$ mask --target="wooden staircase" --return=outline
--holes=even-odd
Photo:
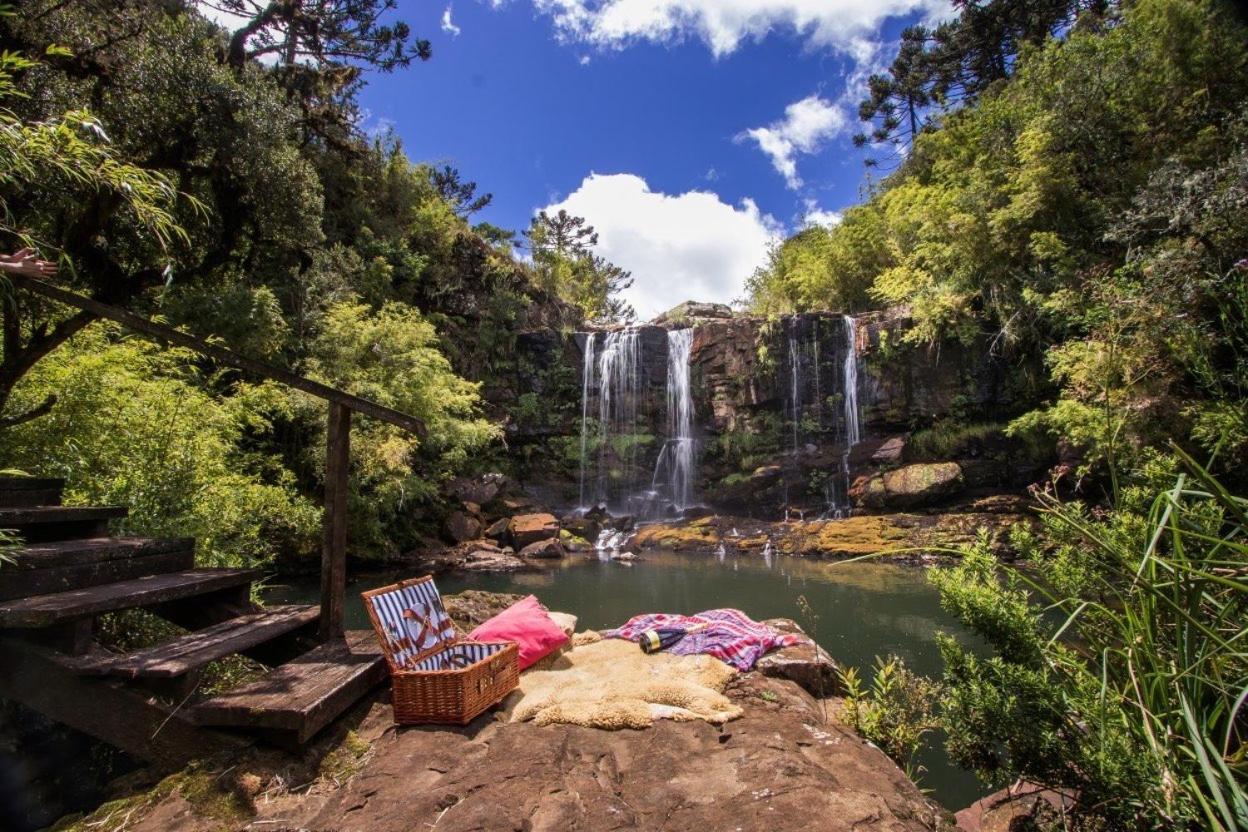
[[[259,607],[250,600],[252,582],[261,576],[258,570],[194,568],[194,539],[152,539],[109,536],[109,522],[127,516],[125,507],[62,507],[60,480],[0,477],[0,529],[14,529],[25,541],[10,563],[0,564],[0,695],[144,759],[170,765],[242,746],[250,735],[287,745],[304,743],[387,678],[385,662],[371,632],[348,632],[345,637],[321,639],[320,607],[306,606]],[[94,640],[96,618],[107,612],[144,609],[188,631],[183,635],[124,655],[107,651]],[[208,697],[197,691],[205,666],[234,654],[248,655],[270,669],[263,676],[232,691]]]

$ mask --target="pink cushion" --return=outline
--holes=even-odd
[[[480,625],[469,634],[468,639],[474,641],[511,641],[518,645],[518,667],[523,670],[548,655],[568,641],[567,635],[551,618],[535,596],[530,595]]]

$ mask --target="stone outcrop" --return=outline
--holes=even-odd
[[[669,324],[674,325],[687,325],[709,319],[727,319],[733,317],[733,312],[730,306],[725,304],[700,302],[688,300],[654,318],[651,323],[659,325]]]
[[[517,557],[512,549],[501,547],[491,540],[483,539],[475,539],[440,549],[434,555],[420,559],[420,567],[431,573],[436,574],[457,570],[472,572],[508,572],[534,568],[531,564]]]
[[[481,538],[482,524],[478,518],[464,511],[455,511],[448,515],[445,524],[446,532],[450,539],[458,543]]]
[[[906,509],[930,505],[941,501],[958,492],[964,483],[961,466],[954,462],[912,464],[859,479],[851,490],[850,495],[860,507],[876,510]]]
[[[1020,781],[976,802],[956,814],[957,829],[961,832],[1018,832],[1022,830],[1067,828],[1069,822],[1068,815],[1074,803],[1068,796]]]
[[[735,314],[711,304],[687,303],[636,329],[640,343],[639,406],[647,433],[636,456],[611,463],[627,467],[625,481],[648,482],[666,431],[666,391],[667,331],[674,327],[694,326],[690,377],[699,452],[697,494],[715,509],[779,516],[785,507],[812,509],[827,505],[827,481],[840,478],[846,428],[842,387],[844,362],[849,347],[844,316],[827,313],[805,313],[773,320]],[[895,466],[927,460],[907,457],[908,432],[949,418],[995,420],[1019,409],[1017,369],[993,354],[988,334],[969,343],[946,342],[927,348],[903,342],[910,323],[903,309],[857,316],[854,334],[862,440],[848,459],[853,476],[870,476]],[[581,380],[588,335],[535,332],[518,336],[514,372],[504,373],[506,385],[487,384],[486,397],[518,414],[507,426],[510,444],[547,443],[536,458],[552,462],[515,472],[549,505],[572,505],[579,496],[575,465],[567,460],[568,442],[579,435]],[[1020,490],[1034,481],[1040,466],[1026,463],[1018,449],[972,449],[948,459],[963,465],[962,484],[969,490]],[[795,365],[799,383],[800,429],[794,433],[791,404]],[[536,396],[541,407],[519,406],[522,395]]]
[[[567,552],[561,541],[556,538],[550,538],[532,543],[522,548],[518,554],[522,559],[560,559],[566,556]]]
[[[664,720],[642,731],[606,731],[567,725],[507,724],[486,715],[465,727],[433,725],[395,731],[385,698],[355,716],[350,741],[340,731],[304,756],[350,763],[291,775],[293,760],[285,756],[232,760],[229,772],[212,771],[200,793],[165,788],[135,802],[126,819],[131,832],[207,832],[223,828],[334,830],[338,832],[405,832],[435,828],[438,832],[606,830],[734,830],[746,832],[934,832],[951,828],[952,816],[932,802],[884,754],[835,720],[835,702],[824,709],[794,683],[753,674],[739,676],[725,693],[745,713],[726,726]],[[310,785],[296,790],[280,787],[282,781]],[[228,821],[214,810],[223,804],[231,810]],[[245,792],[232,784],[249,782]]]
[[[839,695],[841,691],[837,665],[825,650],[816,646],[814,642],[808,639],[799,644],[770,652],[758,660],[755,669],[765,676],[790,680],[797,684],[813,696],[823,698]],[[790,619],[767,619],[764,623],[779,632],[806,635],[797,623]]]
[[[853,516],[842,520],[816,520],[801,522],[768,522],[738,516],[724,515],[682,523],[658,523],[641,526],[631,544],[641,550],[659,548],[689,552],[710,553],[722,545],[729,551],[758,556],[769,544],[775,554],[831,560],[905,550],[905,560],[920,560],[925,548],[945,548],[972,543],[981,531],[988,532],[990,542],[999,555],[1010,556],[1005,532],[1016,523],[1028,521],[1025,501],[993,499],[956,507],[934,514],[898,513]]]
[[[443,598],[445,609],[458,630],[462,633],[468,632],[522,599],[522,595],[474,590],[467,590],[459,593],[447,595]]]
[[[508,533],[512,542],[516,547],[523,548],[533,543],[558,537],[560,529],[559,521],[552,514],[542,513],[513,516],[509,522]]]

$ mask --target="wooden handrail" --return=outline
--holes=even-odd
[[[52,285],[42,280],[19,274],[10,274],[6,277],[18,287],[119,323],[128,328],[157,339],[184,347],[249,373],[269,379],[360,413],[397,426],[422,437],[426,435],[426,428],[420,420],[407,414],[331,387],[288,371],[243,356],[197,337],[108,304]]]

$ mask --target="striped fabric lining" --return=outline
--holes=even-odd
[[[390,643],[393,660],[399,667],[405,667],[421,651],[447,641],[453,632],[453,625],[443,606],[440,596],[432,581],[426,581],[374,596],[369,599]]]
[[[482,644],[469,642],[457,644],[417,662],[407,669],[424,671],[451,670],[463,668],[482,660],[503,650],[506,644]]]

